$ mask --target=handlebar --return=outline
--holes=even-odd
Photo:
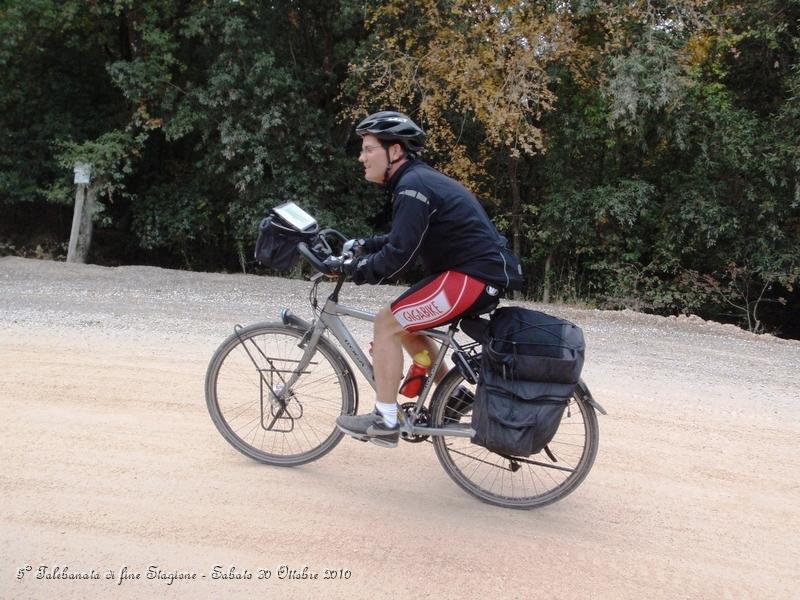
[[[318,259],[308,247],[305,242],[299,242],[297,246],[298,251],[316,270],[326,275],[332,275],[332,274],[323,262]]]
[[[336,277],[344,282],[344,276],[340,270],[331,268],[331,264],[326,264],[319,258],[318,254],[325,255],[326,260],[332,257],[338,258],[340,262],[348,256],[335,257],[332,249],[327,239],[328,234],[337,238],[343,243],[347,242],[349,238],[342,233],[332,228],[325,228],[318,233],[312,250],[305,241],[297,244],[297,251],[321,274],[332,277]]]
[[[324,237],[328,234],[332,234],[339,238],[342,242],[346,242],[349,238],[337,230],[331,228],[327,228],[319,231],[319,236]]]

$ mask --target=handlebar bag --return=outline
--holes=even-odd
[[[274,214],[263,219],[260,223],[258,236],[255,249],[255,259],[263,265],[279,271],[289,270],[295,263],[299,255],[296,247],[299,242],[311,242],[316,236],[318,232],[316,227],[313,231],[301,232],[289,225],[278,216]]]

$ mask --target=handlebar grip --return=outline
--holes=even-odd
[[[304,258],[316,269],[320,272],[327,275],[331,274],[323,262],[318,259],[310,250],[305,242],[299,242],[297,245],[297,249]]]

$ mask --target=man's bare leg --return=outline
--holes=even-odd
[[[427,350],[432,361],[434,360],[440,349],[440,345],[430,338],[421,334],[404,332],[402,339],[402,344],[408,354],[412,357],[420,351]],[[435,376],[434,382],[439,384],[449,370],[444,361]]]
[[[402,339],[404,331],[392,313],[389,306],[377,313],[374,324],[373,362],[376,391],[376,412],[360,415],[340,415],[336,420],[339,429],[359,439],[371,441],[376,444],[387,447],[396,447],[399,440],[399,427],[397,411],[397,395],[403,369],[403,354]]]
[[[376,316],[374,324],[373,357],[373,363],[376,388],[376,398],[377,402],[388,404],[396,403],[399,385],[403,375],[403,347],[402,342],[405,332],[392,313],[390,307],[385,307]]]
[[[385,307],[376,316],[374,324],[373,362],[376,392],[376,403],[377,413],[373,413],[355,416],[351,415],[340,415],[337,419],[337,425],[342,431],[360,439],[367,439],[379,445],[389,447],[397,446],[399,438],[399,428],[397,420],[397,400],[398,390],[403,374],[403,346],[412,354],[427,349],[433,359],[439,349],[434,342],[423,336],[406,333],[391,311],[391,307]]]

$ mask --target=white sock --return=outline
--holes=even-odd
[[[389,427],[393,427],[397,422],[397,403],[386,403],[376,402],[376,407],[383,417],[385,424]]]

